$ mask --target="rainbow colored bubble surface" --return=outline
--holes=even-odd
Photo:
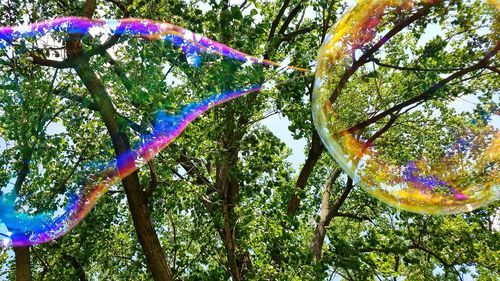
[[[405,100],[396,100],[383,104],[378,96],[378,84],[364,92],[356,90],[355,86],[345,90],[348,81],[361,65],[374,59],[371,50],[380,48],[397,33],[376,34],[376,30],[390,11],[404,11],[415,8],[408,20],[422,18],[440,1],[382,0],[376,1],[360,0],[354,8],[332,28],[319,52],[312,109],[315,126],[324,144],[337,162],[362,188],[375,197],[397,208],[424,214],[449,214],[470,211],[500,199],[500,136],[498,110],[499,103],[481,109],[480,117],[472,117],[456,113],[453,127],[438,126],[440,121],[418,122],[416,116],[424,116],[425,104],[432,101],[434,92],[459,75],[454,72],[448,73],[438,82],[422,92],[416,92]],[[496,56],[500,47],[498,36],[494,35],[483,58],[458,71],[473,71],[491,62]],[[357,115],[351,104],[369,105]],[[443,103],[448,103],[446,110],[453,113],[453,99],[445,99]],[[438,136],[431,146],[426,143],[427,136]],[[484,11],[498,12],[498,5],[486,7]],[[498,27],[498,17],[491,16],[492,26]],[[414,122],[417,126],[404,126],[406,122]],[[414,120],[404,116],[415,116]],[[493,98],[498,99],[498,92]]]
[[[259,91],[268,86],[264,85],[251,85],[239,89],[213,94],[201,101],[188,104],[181,111],[174,115],[169,115],[162,110],[157,114],[152,134],[142,135],[142,144],[133,150],[122,154],[108,164],[100,173],[90,176],[80,191],[70,193],[66,195],[68,199],[64,208],[45,213],[29,214],[19,211],[16,205],[17,194],[13,191],[0,193],[0,224],[5,225],[0,230],[0,241],[3,246],[26,246],[48,242],[61,236],[76,226],[89,212],[99,199],[114,183],[126,177],[153,158],[157,154],[164,149],[196,118],[211,108],[247,94]],[[26,26],[0,28],[0,48],[4,48],[12,42],[18,39],[44,35],[51,31],[58,31],[70,34],[78,33],[87,34],[91,28],[98,27],[109,29],[114,35],[140,36],[149,40],[164,40],[176,47],[181,48],[190,64],[194,67],[200,67],[202,53],[215,54],[244,63],[250,63],[279,66],[300,71],[308,71],[304,69],[285,65],[251,56],[177,26],[167,23],[141,19],[103,20],[90,20],[86,18],[72,17],[65,17]]]
[[[353,63],[352,54],[357,50],[361,50],[375,39],[374,29],[382,19],[386,8],[393,7],[406,10],[413,6],[414,1],[392,0],[366,1],[362,0],[333,27],[319,53],[312,110],[316,128],[329,151],[342,168],[372,195],[394,206],[407,210],[421,213],[440,214],[470,211],[500,198],[498,168],[500,143],[498,127],[486,122],[497,110],[485,111],[485,120],[469,120],[461,130],[454,132],[455,141],[444,149],[441,154],[430,158],[423,157],[406,160],[396,164],[384,153],[392,149],[389,145],[378,145],[380,139],[372,140],[364,135],[358,136],[340,114],[339,108],[349,95],[341,92],[332,99],[331,93],[342,78],[338,76]],[[16,205],[17,194],[11,192],[0,194],[0,225],[4,225],[6,230],[0,228],[0,240],[3,246],[25,246],[44,243],[57,238],[66,233],[79,224],[110,186],[138,169],[171,143],[196,118],[211,108],[247,94],[260,91],[264,85],[251,85],[239,89],[211,95],[207,99],[187,105],[177,115],[158,114],[152,133],[143,137],[143,144],[111,161],[99,174],[90,177],[80,191],[67,194],[67,203],[62,210],[45,213],[29,214],[20,212]],[[75,17],[65,17],[26,26],[0,28],[0,48],[8,47],[11,41],[45,34],[50,31],[58,31],[68,33],[88,33],[92,27],[105,27],[115,34],[135,35],[150,40],[165,40],[182,49],[193,66],[198,68],[201,63],[201,53],[217,54],[240,62],[277,66],[281,64],[251,56],[172,24],[140,19],[106,20],[93,20]],[[381,122],[388,122],[391,114],[379,118],[374,124],[380,127]],[[287,66],[287,68],[299,71],[308,71],[303,68]]]

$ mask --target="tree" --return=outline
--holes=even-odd
[[[51,210],[65,203],[56,200],[57,195],[81,187],[81,182],[118,154],[141,143],[141,136],[152,131],[159,111],[173,115],[190,102],[202,100],[212,94],[273,80],[293,79],[275,88],[246,96],[211,110],[197,120],[171,145],[129,179],[109,190],[84,221],[72,231],[54,242],[31,247],[31,270],[35,279],[100,280],[217,280],[231,278],[235,280],[323,280],[336,276],[347,280],[406,277],[410,279],[461,279],[468,270],[486,280],[498,277],[498,231],[494,228],[499,203],[470,213],[445,217],[422,216],[394,209],[367,195],[340,170],[327,153],[312,124],[310,106],[314,80],[311,76],[254,65],[250,66],[214,55],[201,53],[201,65],[195,68],[185,53],[168,43],[129,36],[114,37],[104,42],[97,36],[61,35],[57,46],[42,46],[42,40],[14,44],[15,60],[2,55],[1,84],[3,140],[20,138],[17,116],[21,109],[10,73],[16,68],[24,94],[34,98],[23,104],[43,116],[42,122],[32,115],[24,128],[35,128],[37,124],[59,123],[66,131],[53,134],[42,128],[27,178],[19,197],[40,210]],[[83,3],[59,0],[33,2],[13,1],[2,7],[0,25],[16,25],[27,19],[31,22],[63,15],[83,15],[108,18],[137,17],[166,20],[250,54],[275,61],[289,57],[292,65],[307,66],[313,63],[329,28],[343,15],[346,4],[335,1],[192,1],[87,1]],[[379,90],[376,112],[384,112],[394,104],[414,97],[442,79],[440,70],[452,68],[454,73],[480,60],[494,40],[475,28],[490,24],[481,20],[485,15],[478,2],[472,5],[452,2],[432,6],[421,16],[415,16],[425,5],[418,5],[407,12],[389,13],[377,34],[381,36],[400,22],[416,17],[379,47],[370,46],[373,52],[350,73],[344,84],[339,86],[339,100],[351,114],[345,123],[353,126],[367,120],[367,98]],[[289,129],[295,137],[308,139],[305,162],[300,171],[294,171],[286,160],[291,150],[259,121],[275,114],[282,114],[292,122]],[[478,90],[484,91],[483,106],[492,102],[498,82],[494,63],[479,74],[452,81],[438,95],[461,95]],[[443,110],[443,120],[432,119],[426,113],[442,106],[434,101],[422,115],[400,115],[378,141],[402,141],[396,132],[419,117],[437,128],[462,122]],[[19,140],[2,151],[3,184],[19,175],[21,164],[16,156],[23,146]],[[430,23],[446,29],[447,34],[417,44]],[[385,127],[391,116],[387,114],[363,133],[366,139]],[[399,150],[387,151],[387,158],[400,159],[411,153],[402,146]],[[415,141],[425,141],[428,148],[441,141],[421,133]],[[467,45],[456,45],[444,36],[462,36]],[[12,272],[1,266],[0,276],[14,279]],[[0,259],[10,266],[13,260],[3,250]],[[48,96],[50,101],[46,111],[39,109]],[[357,99],[344,94],[359,91]],[[57,75],[52,92],[50,86],[57,68]],[[458,20],[452,28],[447,25],[453,19]]]

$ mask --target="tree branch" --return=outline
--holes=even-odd
[[[427,15],[430,11],[431,5],[426,5],[426,6],[416,12],[416,13],[397,24],[386,34],[372,47],[368,50],[356,61],[354,61],[351,67],[345,71],[335,89],[329,99],[330,103],[333,104],[337,99],[340,95],[342,90],[345,86],[350,77],[354,74],[354,72],[371,58],[375,52],[379,50],[384,44],[397,34],[403,30],[403,29],[419,19]]]
[[[407,71],[416,71],[435,72],[445,72],[458,71],[464,69],[462,68],[440,68],[430,69],[426,68],[410,67],[404,67],[392,65],[380,62],[380,60],[376,58],[374,58],[367,61],[372,61],[379,66],[389,68]]]
[[[290,12],[286,19],[284,21],[278,33],[283,35],[285,32],[287,28],[288,30],[289,25],[295,16],[299,13],[302,8],[302,3],[303,5],[304,0],[301,0]]]
[[[323,11],[323,15],[322,30],[321,39],[321,43],[323,43],[325,37],[328,30],[332,15],[334,13],[333,9],[334,3],[335,5],[335,0],[331,0],[329,7],[327,9],[327,14],[328,12],[326,19],[324,19],[324,13]]]
[[[304,27],[306,28],[299,29],[292,32],[284,35],[282,38],[280,43],[285,42],[287,42],[293,40],[296,36],[304,34],[311,32],[311,31],[315,29],[312,27]]]
[[[326,235],[326,221],[330,208],[331,199],[330,201],[331,193],[331,188],[341,173],[341,169],[336,168],[330,175],[324,185],[321,203],[320,212],[320,217],[319,221],[316,226],[313,237],[311,245],[311,250],[315,259],[317,260],[321,259],[321,253],[325,235]]]
[[[154,164],[152,159],[146,163],[148,165],[151,177],[149,184],[147,188],[144,192],[144,197],[145,195],[146,200],[150,198],[153,193],[154,189],[158,186],[158,179],[156,171],[154,167]]]
[[[108,38],[105,42],[98,46],[93,48],[90,50],[84,53],[84,57],[88,59],[89,58],[93,56],[98,54],[103,55],[106,51],[117,43],[121,37],[121,34],[114,34]]]
[[[117,43],[121,37],[121,34],[113,34],[112,36],[108,38],[108,40],[102,44],[97,47],[94,48],[84,54],[84,55],[87,59],[97,54],[102,54]],[[105,0],[116,5],[123,13],[123,18],[128,18],[129,16],[129,12],[127,7],[133,3],[133,0],[128,0],[126,5],[117,0]]]
[[[486,68],[498,74],[500,74],[500,70],[496,67],[492,66],[487,66]]]
[[[492,57],[497,53],[500,48],[500,41],[491,52],[486,54],[486,55],[482,60],[475,64],[469,67],[463,69],[454,73],[446,78],[433,85],[421,94],[414,97],[401,103],[397,104],[381,113],[378,114],[367,120],[360,122],[348,129],[342,131],[334,135],[339,136],[345,133],[352,133],[378,121],[387,116],[405,108],[405,107],[424,101],[431,99],[436,91],[440,89],[451,81],[473,71],[481,69],[486,67],[489,60]]]
[[[187,173],[195,179],[193,184],[201,185],[205,185],[212,189],[214,188],[213,184],[211,183],[209,179],[201,174],[196,166],[185,154],[181,153],[177,161],[187,172]]]
[[[360,221],[369,220],[369,217],[365,216],[360,216],[353,214],[349,213],[337,212],[335,216],[336,217],[344,217],[354,219]]]
[[[82,96],[75,95],[71,94],[66,90],[68,89],[59,89],[61,90],[53,91],[54,95],[70,100],[79,104],[84,108],[94,111],[98,112],[99,111],[97,105],[94,101],[88,99]],[[117,113],[118,118],[119,118],[126,122],[133,131],[139,134],[143,134],[143,130],[141,126],[133,121],[129,118],[119,113]]]
[[[270,42],[271,42],[275,34],[277,28],[285,11],[290,3],[290,0],[284,0],[284,1],[283,5],[279,11],[277,16],[276,17],[273,21],[271,25],[271,26],[267,41]]]
[[[73,64],[69,59],[62,60],[64,61],[59,61],[48,59],[32,54],[28,55],[31,57],[33,63],[37,64],[38,65],[51,67],[59,69],[70,68],[74,65]]]
[[[77,259],[73,256],[68,254],[64,254],[64,255],[69,261],[75,270],[78,276],[80,281],[86,281],[88,280],[84,269]]]
[[[305,163],[300,172],[297,180],[295,186],[295,190],[289,202],[287,210],[287,215],[291,216],[296,215],[300,201],[296,191],[304,189],[307,183],[307,181],[313,170],[317,162],[322,154],[324,150],[324,146],[319,137],[315,129],[312,133],[311,144],[310,149]]]

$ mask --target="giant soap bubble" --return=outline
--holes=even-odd
[[[164,111],[158,111],[151,134],[141,135],[142,142],[133,149],[120,155],[114,160],[103,166],[97,174],[90,174],[78,191],[68,191],[66,195],[66,204],[57,210],[30,212],[24,212],[19,207],[19,197],[14,190],[0,190],[0,246],[26,246],[44,243],[57,238],[66,233],[79,224],[101,197],[113,184],[126,177],[144,165],[165,148],[186,129],[188,125],[205,112],[214,107],[250,93],[258,92],[267,87],[272,87],[284,81],[259,85],[242,85],[237,88],[211,94],[199,101],[190,103],[174,114],[168,114]],[[258,64],[305,72],[309,71],[305,69],[281,64],[249,55],[185,29],[168,23],[142,19],[98,20],[76,17],[64,17],[25,26],[0,27],[0,49],[7,48],[17,40],[50,35],[50,32],[62,32],[66,34],[87,34],[94,28],[101,28],[113,35],[124,36],[138,36],[150,40],[163,40],[182,50],[191,66],[197,68],[202,66],[202,55],[225,57],[228,63],[234,62],[243,65]]]
[[[387,0],[360,0],[354,8],[330,30],[319,53],[312,112],[315,126],[325,146],[341,167],[371,195],[393,206],[409,211],[426,214],[449,214],[468,211],[481,207],[500,198],[500,143],[499,92],[487,93],[480,90],[471,93],[453,90],[452,86],[464,86],[477,75],[489,75],[494,83],[498,83],[496,55],[500,47],[498,39],[498,7],[482,3],[483,20],[488,25],[482,35],[484,41],[481,57],[471,58],[468,65],[462,65],[456,69],[434,66],[438,74],[424,81],[418,81],[418,76],[408,84],[403,84],[405,79],[385,81],[391,75],[409,75],[411,68],[399,65],[392,66],[392,73],[382,69],[388,65],[381,60],[390,60],[390,52],[385,54],[381,47],[395,38],[401,30],[426,19],[437,5],[448,5],[449,10],[453,3],[443,4],[437,1]],[[354,79],[373,80],[370,87],[361,89],[347,82]],[[426,32],[442,33],[444,40],[437,38],[435,42],[444,44],[460,38],[446,37],[446,32],[434,29]],[[391,25],[386,18],[399,13],[398,21]],[[363,73],[355,77],[364,64],[369,64]],[[422,61],[421,57],[414,59],[416,65]]]
[[[402,121],[412,121],[411,117],[425,117],[422,113],[432,110],[424,104],[435,100],[435,92],[465,72],[472,73],[489,65],[493,60],[499,48],[497,33],[489,37],[493,42],[482,58],[447,75],[423,92],[416,91],[412,96],[395,96],[392,100],[377,104],[372,103],[376,92],[366,96],[354,89],[344,90],[349,80],[366,61],[375,59],[371,51],[379,48],[398,32],[389,32],[377,41],[376,29],[387,14],[394,14],[412,8],[415,3],[409,0],[362,0],[337,23],[327,36],[319,54],[313,101],[313,117],[316,128],[329,151],[342,168],[372,195],[396,207],[420,213],[441,214],[473,210],[499,198],[499,141],[498,96],[477,98],[473,114],[452,114],[453,105],[446,113],[443,122],[418,122],[410,129],[400,125]],[[159,111],[152,133],[142,136],[143,141],[134,149],[122,154],[88,179],[80,190],[66,193],[66,206],[51,212],[25,213],[18,208],[17,193],[0,191],[0,241],[3,246],[25,246],[44,243],[59,237],[78,225],[109,187],[138,169],[171,143],[194,120],[209,109],[249,93],[257,92],[269,85],[248,85],[218,93],[213,93],[201,101],[190,103],[176,114],[170,115]],[[9,47],[13,41],[45,34],[50,31],[83,34],[96,27],[108,28],[113,35],[129,34],[147,39],[164,40],[181,49],[194,67],[200,67],[203,53],[219,55],[242,64],[257,64],[281,66],[277,63],[251,56],[172,24],[139,19],[107,20],[92,20],[84,18],[66,17],[26,26],[0,28],[0,49]],[[412,22],[424,17],[434,3],[428,2],[407,18],[399,18],[395,26]],[[302,67],[284,66],[295,71],[308,71]],[[440,99],[441,104],[452,103],[457,99]],[[487,10],[496,14],[495,7]]]

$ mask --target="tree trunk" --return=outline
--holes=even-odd
[[[227,134],[225,137],[233,135],[234,139],[228,138],[235,143],[231,143],[223,137],[222,144],[223,148],[228,151],[223,156],[221,165],[218,171],[216,186],[219,188],[223,196],[223,206],[222,206],[224,226],[223,234],[224,234],[223,240],[225,243],[229,268],[233,281],[239,281],[241,278],[240,269],[238,265],[236,252],[235,237],[236,228],[233,232],[233,227],[235,227],[235,219],[234,208],[237,202],[237,198],[239,191],[239,187],[237,179],[232,175],[231,170],[237,167],[238,157],[238,151],[237,145],[240,140],[240,134],[234,134],[234,124],[227,126]]]
[[[304,165],[300,172],[299,176],[295,185],[295,190],[299,189],[301,190],[305,188],[308,179],[321,155],[324,150],[324,146],[321,141],[316,131],[313,131],[311,143],[311,147],[309,151],[308,156]],[[289,202],[287,210],[287,215],[294,216],[297,212],[299,206],[300,200],[296,192],[294,192]]]
[[[230,268],[232,279],[234,281],[240,281],[240,274],[238,265],[236,260],[235,247],[234,240],[233,242],[232,235],[229,208],[228,204],[224,204],[223,207],[224,227],[225,241],[227,253],[228,263]]]
[[[314,257],[318,260],[321,258],[321,251],[324,239],[326,232],[325,224],[327,220],[330,209],[330,203],[331,187],[339,176],[342,170],[338,169],[334,170],[324,185],[324,188],[322,198],[320,216],[320,220],[317,225],[316,229],[314,233],[313,241],[311,246]]]
[[[320,260],[321,258],[322,248],[326,234],[325,220],[322,218],[318,223],[315,230],[311,247],[311,250],[315,259]]]
[[[137,172],[134,172],[122,180],[136,232],[146,258],[154,280],[173,280],[171,269],[168,265],[163,251],[150,218],[149,208],[141,186]],[[130,146],[129,139],[124,128],[120,128],[117,121],[117,114],[111,99],[107,93],[103,84],[91,68],[88,62],[81,59],[75,68],[75,70],[96,103],[109,134],[112,140],[114,149],[117,156],[129,150]]]
[[[16,265],[16,281],[31,281],[32,279],[31,267],[30,254],[30,247],[16,247],[14,249]],[[24,183],[30,170],[29,163],[32,157],[33,148],[26,148],[23,151],[23,160],[21,168],[19,172],[15,183],[14,188],[17,194],[19,194]]]
[[[320,261],[321,257],[322,248],[326,234],[326,227],[330,224],[332,220],[335,216],[339,215],[339,210],[347,198],[353,187],[353,180],[349,177],[347,181],[346,185],[343,191],[332,206],[330,208],[330,190],[332,185],[340,174],[342,172],[338,170],[332,174],[324,186],[324,190],[322,200],[322,205],[321,209],[320,220],[317,225],[314,233],[313,240],[311,246],[311,250],[315,259]]]
[[[16,281],[31,281],[32,279],[31,270],[30,251],[29,247],[18,247],[14,248],[15,255],[16,271]]]

